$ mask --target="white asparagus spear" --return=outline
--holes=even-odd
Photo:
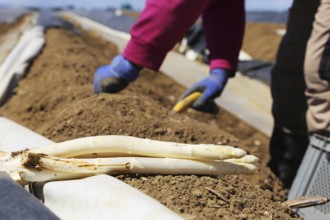
[[[23,167],[39,169],[46,169],[63,172],[84,173],[98,172],[111,174],[126,173],[156,173],[164,167],[164,171],[168,174],[175,174],[175,172],[179,172],[179,174],[183,174],[181,168],[187,168],[187,174],[207,174],[211,175],[236,174],[240,172],[245,172],[247,167],[249,173],[251,168],[248,164],[254,164],[259,160],[255,156],[249,155],[239,159],[230,159],[222,161],[202,161],[182,159],[164,158],[129,157],[98,158],[86,158],[82,159],[70,158],[62,158],[36,154],[34,153],[27,153],[27,155],[22,158]],[[204,168],[207,166],[201,166],[200,169],[196,169],[197,172],[202,171],[203,173],[194,173],[194,166],[199,164],[208,165],[207,169]],[[192,168],[188,166],[192,164]],[[179,171],[174,169],[179,168]],[[204,170],[208,170],[205,173]]]
[[[181,159],[163,158],[126,157],[116,158],[78,159],[61,158],[29,153],[23,156],[22,162],[23,166],[19,171],[22,180],[34,182],[67,179],[72,179],[94,175],[103,173],[110,174],[135,173],[160,174],[184,174],[207,175],[220,175],[243,174],[253,174],[256,170],[255,165],[248,163],[240,163],[221,161],[201,161]]]
[[[98,174],[80,173],[70,173],[55,171],[44,169],[40,171],[33,169],[20,168],[18,172],[19,174],[19,178],[14,179],[12,175],[11,177],[19,184],[24,185],[28,182],[45,182],[59,180],[69,180],[82,178],[96,175]]]
[[[114,174],[123,173],[183,174],[200,174],[213,175],[234,174],[243,173],[250,174],[254,172],[256,167],[250,163],[255,163],[258,159],[251,155],[246,155],[246,151],[229,146],[215,145],[207,145],[203,144],[197,145],[158,141],[125,136],[98,136],[94,137],[81,138],[56,144],[46,147],[18,152],[8,153],[0,152],[0,171],[5,171],[19,182],[24,181],[17,175],[28,176],[26,180],[37,173],[41,180],[33,180],[38,181],[55,179],[75,178],[104,173]],[[67,157],[77,157],[81,155],[93,157],[101,156],[113,156],[117,155],[126,156],[138,155],[158,158],[105,158],[78,160],[59,158],[53,158],[50,156]],[[18,171],[22,161],[25,166]],[[32,172],[25,167],[33,167]],[[180,159],[168,159],[171,157]],[[41,169],[40,172],[34,168]],[[147,172],[144,168],[148,168]]]
[[[239,163],[248,163],[252,164],[258,162],[259,160],[260,159],[253,155],[245,155],[245,156],[241,158],[225,159],[224,161],[228,162]]]
[[[80,138],[55,144],[47,147],[32,149],[31,152],[47,154],[51,156],[66,157],[77,157],[81,155],[90,155],[90,157],[99,157],[98,153],[105,157],[109,157],[113,156],[126,154],[127,156],[132,155],[136,155],[152,157],[180,158],[185,159],[214,160],[222,160],[232,158],[240,158],[246,155],[245,151],[241,149],[222,145],[200,144],[195,145],[161,141],[140,138],[128,136],[108,135],[110,136],[99,136]]]

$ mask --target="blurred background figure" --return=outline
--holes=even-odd
[[[271,160],[268,164],[274,173],[282,180],[286,187],[290,187],[309,143],[309,136],[313,134],[319,134],[329,137],[330,133],[330,89],[329,85],[330,75],[330,0],[295,0],[290,11],[289,20],[287,26],[287,31],[282,41],[278,51],[276,63],[272,73],[272,81],[271,88],[273,99],[273,106],[272,111],[275,121],[275,125],[270,143]]]

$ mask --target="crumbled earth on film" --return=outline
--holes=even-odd
[[[119,175],[117,178],[153,197],[172,210],[187,219],[289,219],[300,218],[287,207],[280,203],[286,199],[286,192],[279,181],[265,165],[269,158],[267,146],[269,141],[267,137],[223,109],[215,114],[197,112],[192,109],[183,114],[170,114],[171,109],[180,95],[185,89],[164,74],[144,70],[139,79],[122,92],[117,94],[106,94],[94,95],[92,87],[93,74],[96,68],[102,65],[109,63],[118,52],[115,46],[102,40],[92,33],[75,34],[67,30],[59,29],[49,29],[46,34],[46,44],[39,56],[35,59],[26,76],[20,83],[10,101],[0,108],[0,115],[15,121],[56,142],[63,141],[80,137],[99,135],[127,135],[158,140],[197,144],[201,143],[222,144],[237,146],[259,157],[258,172],[251,176],[224,176],[220,177],[188,175]]]

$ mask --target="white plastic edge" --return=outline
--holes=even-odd
[[[239,54],[239,60],[242,61],[252,61],[253,60],[252,56],[251,56],[246,52],[242,50],[241,50]]]
[[[276,28],[275,33],[280,36],[284,36],[286,33],[286,29],[277,29]]]
[[[86,25],[93,27],[95,30],[95,28],[99,31],[118,37],[122,39],[128,40],[131,38],[129,34],[119,31],[115,30],[104,25],[96,22],[89,19],[75,14],[70,12],[60,12],[59,14],[62,16],[72,18],[76,21],[79,21],[79,24]]]

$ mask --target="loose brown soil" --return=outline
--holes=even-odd
[[[267,147],[268,143],[268,138],[224,110],[214,115],[198,112],[191,110],[184,114],[173,115],[168,113],[184,89],[165,75],[144,70],[141,77],[124,91],[118,94],[108,94],[94,95],[92,88],[92,81],[95,68],[101,65],[109,63],[117,53],[115,46],[105,42],[89,34],[78,36],[70,32],[59,29],[50,29],[46,35],[46,46],[40,55],[34,62],[27,75],[20,83],[12,99],[0,109],[0,115],[7,117],[57,142],[80,137],[96,135],[128,135],[159,140],[189,143],[221,143],[240,147],[261,158],[257,174],[252,176],[228,176],[222,177],[183,175],[176,176],[160,175],[120,175],[118,178],[148,194],[187,219],[285,219],[298,218],[290,209],[280,203],[286,198],[285,193],[279,181],[264,164],[268,159]]]
[[[272,62],[274,62],[276,57],[276,53],[280,42],[282,38],[282,36],[276,34],[276,29],[284,29],[286,28],[285,24],[269,23],[261,23],[251,22],[246,24],[245,34],[243,44],[243,50],[249,54],[255,59]]]

